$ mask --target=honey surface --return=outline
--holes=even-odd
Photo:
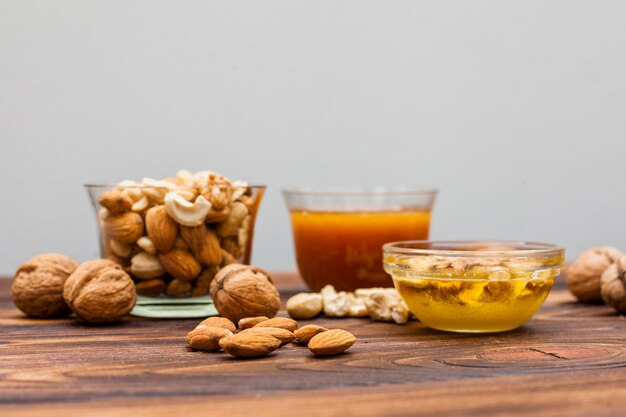
[[[291,212],[291,216],[296,254],[299,270],[305,281],[313,291],[319,291],[325,284],[332,284],[339,290],[352,290],[359,288],[392,286],[392,280],[382,267],[382,245],[388,242],[404,240],[421,240],[429,237],[430,212],[419,211],[353,212],[325,212],[296,210]]]
[[[540,307],[547,296],[554,282],[554,278],[529,280],[484,281],[421,279],[396,277],[395,282],[396,287],[412,313],[425,324],[434,329],[462,332],[489,332],[510,330],[519,327],[531,317]]]

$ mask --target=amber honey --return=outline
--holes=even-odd
[[[318,291],[327,284],[332,284],[338,290],[352,291],[358,288],[377,287],[389,287],[393,285],[391,277],[382,269],[382,244],[389,242],[403,240],[423,240],[429,237],[430,212],[414,210],[392,211],[325,211],[291,210],[291,218],[297,261],[300,273],[307,284],[314,291]]]

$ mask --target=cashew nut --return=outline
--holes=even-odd
[[[129,245],[115,240],[111,240],[109,244],[110,247],[113,252],[117,255],[123,258],[127,258],[132,252],[132,247]]]
[[[141,199],[137,200],[131,207],[132,212],[141,212],[148,208],[149,204],[149,200],[148,197],[142,195]]]
[[[368,316],[367,307],[366,309],[365,303],[363,298],[356,297],[354,294],[350,293],[349,292],[350,304],[348,316],[353,317],[364,317]]]
[[[322,297],[323,307],[324,314],[330,317],[344,317],[349,314],[350,306],[350,298],[348,293],[344,292],[337,292],[332,285],[326,285],[321,291],[320,293]]]
[[[287,300],[286,307],[288,312],[291,317],[295,319],[309,319],[314,317],[321,313],[322,309],[322,296],[318,293],[298,293]]]
[[[372,319],[382,321],[393,321],[399,324],[403,324],[407,322],[409,317],[409,311],[397,292],[393,289],[379,289],[379,292],[372,292],[365,299],[365,304],[368,314]]]
[[[203,223],[208,213],[211,208],[211,204],[201,195],[197,197],[194,203],[192,203],[186,200],[180,195],[175,192],[170,192],[165,195],[164,204],[169,215],[179,224],[192,227],[197,226]]]
[[[218,234],[222,237],[230,236],[238,232],[237,230],[244,220],[248,213],[248,209],[243,203],[239,202],[234,202],[231,207],[231,211],[228,219],[225,221],[219,224],[216,230]]]
[[[144,195],[148,197],[152,201],[158,204],[162,204],[167,193],[178,186],[170,182],[157,180],[149,178],[143,178],[142,181],[143,188],[141,189]]]
[[[145,236],[143,236],[136,242],[138,246],[146,252],[150,254],[154,255],[158,252],[153,242],[149,237]]]
[[[140,252],[131,259],[131,273],[138,278],[149,279],[158,277],[164,274],[165,270],[159,260],[156,256],[146,252]]]

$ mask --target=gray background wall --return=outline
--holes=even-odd
[[[275,271],[295,269],[288,216],[278,190],[288,185],[369,184],[431,184],[441,189],[431,229],[432,238],[507,238],[555,242],[567,245],[570,257],[591,245],[610,244],[626,248],[626,158],[626,2],[620,1],[288,1],[56,1],[0,0],[0,181],[3,193],[0,208],[0,273],[9,274],[24,260],[43,251],[61,251],[82,260],[96,256],[96,226],[82,183],[170,175],[179,168],[216,170],[233,177],[270,185],[259,217],[254,262]]]

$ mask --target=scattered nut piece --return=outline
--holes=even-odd
[[[404,324],[408,321],[409,315],[409,310],[400,297],[397,292],[385,291],[370,294],[365,300],[365,304],[369,315],[373,320],[384,321],[393,321],[399,324]]]
[[[220,347],[227,353],[233,356],[243,358],[248,358],[266,356],[275,350],[281,345],[281,341],[269,334],[257,332],[242,333],[220,339],[219,342]]]
[[[336,292],[332,285],[326,285],[321,291],[321,295],[322,297],[324,314],[330,317],[344,317],[348,315],[350,310],[350,298],[348,293],[344,292]]]
[[[263,321],[269,320],[269,318],[265,316],[259,316],[255,317],[249,317],[239,320],[238,325],[239,329],[243,329],[242,330],[250,328]]]
[[[316,335],[320,333],[328,330],[329,329],[316,325],[306,325],[294,331],[294,335],[296,339],[296,342],[303,345],[307,345],[312,338]]]
[[[599,247],[586,250],[580,255],[578,259],[571,263],[567,269],[566,279],[569,290],[577,297],[579,301],[586,303],[597,303],[602,302],[601,289],[601,276],[622,254],[618,249],[611,247]]]
[[[344,330],[338,329],[328,330],[320,333],[311,338],[308,344],[309,349],[315,356],[325,356],[336,355],[342,353],[351,347],[355,343],[356,339],[354,335]]]
[[[213,316],[215,317],[210,317],[200,322],[197,327],[201,326],[214,327],[219,327],[227,329],[234,333],[236,329],[235,323],[224,317]]]
[[[233,334],[230,330],[220,327],[204,327],[200,328],[197,328],[191,331],[187,336],[187,340],[190,347],[196,350],[200,350],[204,351],[213,352],[217,351],[221,349],[219,342],[222,338],[230,336]]]
[[[63,291],[65,282],[70,275],[79,266],[74,260],[64,255],[50,253],[36,256],[20,266],[16,272],[12,285],[12,299],[16,306],[23,312],[31,317],[44,318],[66,315],[70,313],[70,309],[63,298]]]
[[[107,322],[119,320],[133,309],[136,299],[136,292],[134,284],[130,277],[121,266],[111,261],[103,259],[84,262],[70,275],[65,283],[63,294],[64,300],[78,317],[90,322]]]
[[[620,313],[626,313],[626,255],[623,255],[605,271],[602,276],[601,289],[601,294],[604,301]]]
[[[323,308],[322,301],[322,295],[318,293],[299,293],[289,298],[286,304],[286,308],[290,316],[295,319],[309,319],[314,317],[321,313]]]
[[[270,319],[259,322],[254,327],[270,327],[281,328],[293,332],[298,328],[298,323],[294,320],[289,318],[279,317],[274,318]]]
[[[238,264],[231,264],[221,269],[211,283],[210,292],[216,308],[221,315],[230,319],[235,322],[247,317],[261,316],[274,317],[280,308],[280,296],[269,274],[263,270],[257,267]]]

